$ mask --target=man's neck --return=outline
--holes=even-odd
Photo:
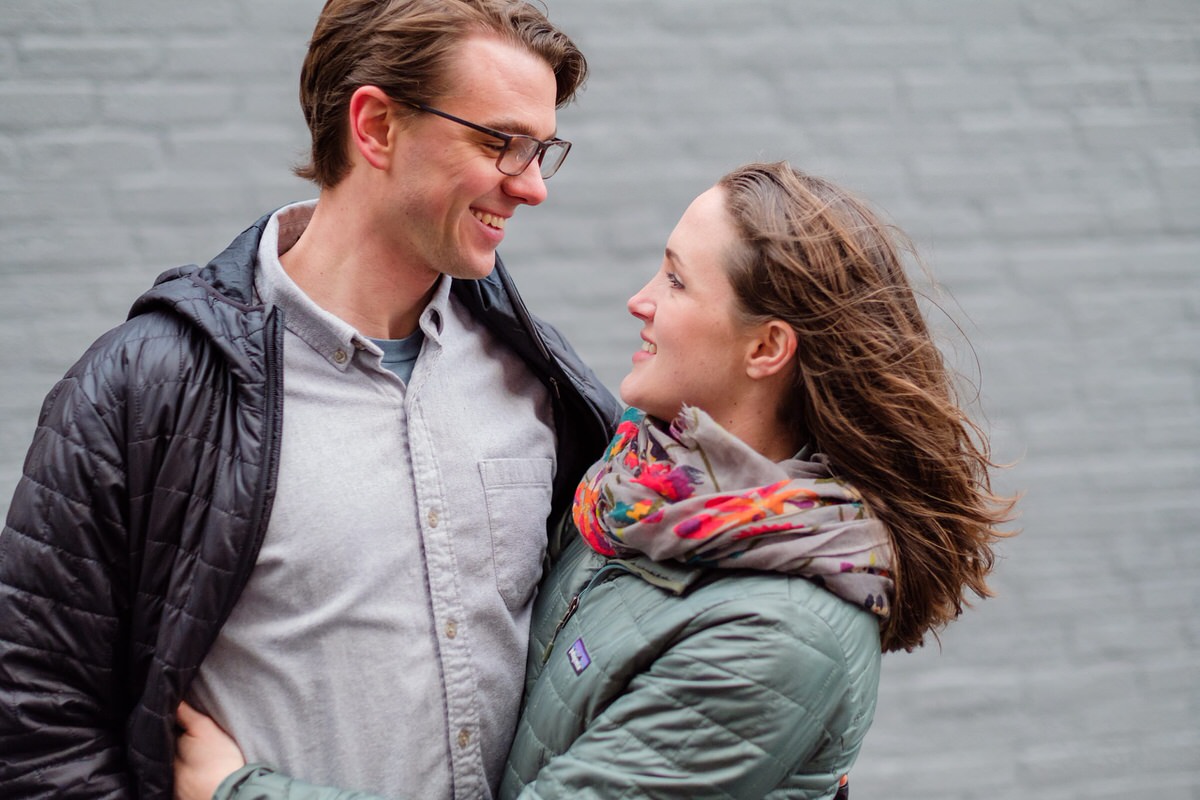
[[[381,339],[398,339],[409,335],[416,329],[420,316],[433,294],[440,274],[432,270],[415,268],[396,257],[396,248],[388,247],[379,237],[369,220],[345,207],[336,195],[322,193],[307,227],[294,246],[280,256],[280,261],[288,275],[316,304],[352,325],[365,336]]]

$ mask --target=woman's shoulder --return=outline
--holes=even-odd
[[[880,630],[877,617],[803,578],[779,574],[734,571],[707,576],[683,594],[669,598],[660,595],[655,608],[645,607],[638,622],[639,633],[658,644],[650,664],[641,667],[647,674],[664,676],[670,683],[691,686],[695,701],[713,719],[728,720],[744,716],[746,708],[771,704],[781,726],[793,731],[839,731],[844,745],[861,740],[873,717],[881,668]]]
[[[710,569],[705,571],[704,578],[695,582],[685,596],[689,603],[723,608],[728,611],[744,612],[750,610],[760,615],[773,616],[781,615],[789,619],[796,616],[813,617],[824,620],[831,625],[857,625],[864,623],[877,624],[877,617],[865,608],[853,604],[820,586],[818,582],[805,577],[780,573],[751,570]]]
[[[876,669],[880,654],[880,630],[877,616],[846,601],[805,578],[780,574],[733,571],[697,583],[681,601],[691,608],[689,636],[705,630],[721,639],[752,635],[756,647],[775,660],[785,663],[799,657],[810,658],[816,655],[859,671]]]
[[[701,658],[731,656],[748,641],[753,642],[763,666],[787,670],[798,660],[820,658],[858,673],[875,670],[880,654],[878,617],[801,577],[769,572],[718,569],[638,558],[632,561],[615,561],[596,556],[588,547],[575,543],[564,552],[538,598],[539,612],[534,615],[545,631],[535,624],[535,640],[557,627],[571,599],[587,587],[586,600],[580,608],[593,635],[612,640],[634,637],[643,651],[692,653]]]

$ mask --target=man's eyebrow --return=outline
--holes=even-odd
[[[537,139],[542,140],[542,139],[531,126],[526,123],[515,120],[501,120],[495,122],[483,123],[485,126],[504,133],[524,135]],[[557,138],[557,130],[544,140],[549,141]]]

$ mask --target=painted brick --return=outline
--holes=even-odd
[[[89,76],[95,78],[119,81],[149,75],[160,62],[158,49],[139,37],[37,36],[24,38],[18,47],[20,72],[33,79],[46,78]]]
[[[942,111],[957,113],[1005,109],[1013,107],[1020,97],[1020,88],[1013,76],[1000,73],[985,73],[949,70],[943,64],[931,68],[905,71],[903,75],[904,92],[908,105],[917,113],[936,113]]]
[[[175,36],[229,29],[235,26],[240,17],[243,4],[240,0],[207,0],[203,3],[163,3],[152,0],[119,0],[119,2],[105,3],[95,15],[95,26],[102,31],[163,33]]]
[[[6,0],[0,7],[0,32],[29,32],[53,30],[86,30],[94,20],[92,9],[93,3],[88,0]]]
[[[1096,31],[1085,40],[1078,43],[1079,55],[1092,62],[1113,63],[1129,63],[1144,65],[1191,63],[1196,58],[1194,32],[1183,26],[1157,25],[1128,26],[1119,31],[1105,30]]]
[[[1184,110],[1194,109],[1196,97],[1200,95],[1200,67],[1185,65],[1157,66],[1152,65],[1145,70],[1145,80],[1148,86],[1150,99],[1155,105],[1180,107]]]
[[[1011,70],[1018,75],[1029,69],[1045,65],[1072,65],[1079,56],[1065,45],[1064,38],[1056,32],[1023,27],[1019,25],[994,26],[976,28],[964,40],[965,59],[968,63],[995,67]],[[1008,9],[1018,9],[1017,4],[1004,3]]]
[[[25,158],[28,168],[25,173],[35,180],[45,178],[78,180],[82,178],[111,176],[114,171],[134,170],[161,163],[164,156],[160,142],[154,137],[138,133],[118,132],[85,132],[50,134],[33,140],[26,145]]]
[[[1092,109],[1080,109],[1075,112],[1085,146],[1092,150],[1105,155],[1127,151],[1131,141],[1144,140],[1154,142],[1156,147],[1175,149],[1200,147],[1200,128],[1191,118],[1157,109],[1152,109],[1143,113],[1132,113],[1127,109],[1096,108]]]
[[[1024,78],[1026,97],[1035,106],[1054,108],[1083,106],[1108,107],[1135,107],[1144,104],[1144,80],[1132,66],[1120,65],[1115,66],[1084,64],[1073,64],[1034,68],[1026,72]]]
[[[99,106],[97,99],[83,81],[77,78],[68,83],[21,82],[0,81],[0,132],[22,133],[26,135],[40,134],[47,127],[63,126],[69,121],[75,126],[94,117]]]
[[[174,125],[203,122],[224,123],[232,118],[236,109],[237,89],[227,84],[201,83],[184,83],[171,86],[142,85],[133,87],[117,86],[99,91],[104,120],[114,125],[155,125],[164,122]]]
[[[7,37],[0,34],[0,75],[6,75],[11,76],[17,74],[17,55],[15,42],[13,41],[14,37]]]
[[[193,37],[174,43],[163,53],[164,73],[174,79],[199,79],[239,85],[246,75],[256,76],[255,83],[237,88],[248,89],[265,81],[278,100],[281,85],[298,84],[298,75],[303,60],[305,40],[298,37],[296,41],[256,41],[249,32],[221,32],[212,36]],[[284,95],[290,109],[298,109],[295,92]]]
[[[16,146],[12,138],[0,134],[0,189],[15,188],[15,181],[10,178],[18,173],[18,155]]]

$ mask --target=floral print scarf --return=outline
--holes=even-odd
[[[850,486],[833,478],[820,456],[808,461],[804,455],[774,463],[722,428],[703,411],[685,406],[668,428],[633,407],[622,418],[605,456],[589,470],[576,492],[573,513],[577,527],[588,544],[599,554],[620,557],[643,554],[656,561],[673,560],[712,567],[753,569],[803,576],[850,602],[885,618],[889,614],[891,550],[882,522],[868,515],[860,497]]]

